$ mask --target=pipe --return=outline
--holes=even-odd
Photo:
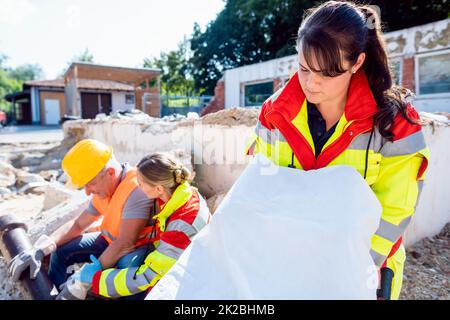
[[[13,257],[25,250],[32,248],[32,245],[28,236],[27,235],[27,226],[14,215],[8,214],[9,215],[0,216],[0,248],[5,258],[9,261]],[[51,294],[54,287],[45,270],[41,269],[38,273],[36,279],[33,280],[29,278],[29,273],[25,272],[21,275],[20,280],[34,301],[35,300],[54,300],[55,296]]]

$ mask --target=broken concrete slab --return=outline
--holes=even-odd
[[[6,162],[0,161],[0,187],[9,187],[13,186],[16,182],[16,171],[17,171],[10,163]]]
[[[53,208],[69,200],[73,197],[75,192],[68,189],[60,183],[55,182],[48,185],[45,191],[44,195],[45,197],[43,206],[43,210],[48,210]]]
[[[4,187],[0,187],[0,197],[2,197],[6,195],[9,195],[13,192],[9,189]]]
[[[16,174],[16,187],[20,189],[21,188],[26,185],[32,183],[44,183],[46,182],[44,178],[37,174],[30,173],[23,170],[18,170]]]
[[[42,181],[38,182],[32,182],[25,185],[21,187],[18,191],[18,193],[26,193],[41,194],[45,193],[46,189],[47,185],[48,187],[48,182],[46,181]]]

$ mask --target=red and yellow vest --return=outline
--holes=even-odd
[[[94,195],[92,199],[94,208],[104,217],[100,229],[102,235],[108,243],[111,243],[118,238],[122,219],[122,214],[126,201],[134,190],[139,187],[136,175],[136,168],[132,168],[127,171],[125,176],[116,189],[112,197],[108,198],[102,199]],[[141,232],[137,242],[136,241],[136,246],[141,246],[148,242],[148,236],[154,227],[150,226],[144,228]]]

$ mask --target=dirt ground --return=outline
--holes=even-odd
[[[417,300],[450,300],[450,222],[439,234],[431,238],[426,238],[420,241],[407,250],[407,259],[405,264],[404,281],[400,299]]]

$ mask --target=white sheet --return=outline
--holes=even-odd
[[[147,299],[376,299],[376,269],[369,253],[371,237],[376,230],[380,221],[381,207],[375,195],[357,171],[350,166],[334,166],[318,170],[305,171],[274,166],[261,155],[257,155],[237,180],[215,213],[210,224],[199,233],[177,262],[149,293]]]

